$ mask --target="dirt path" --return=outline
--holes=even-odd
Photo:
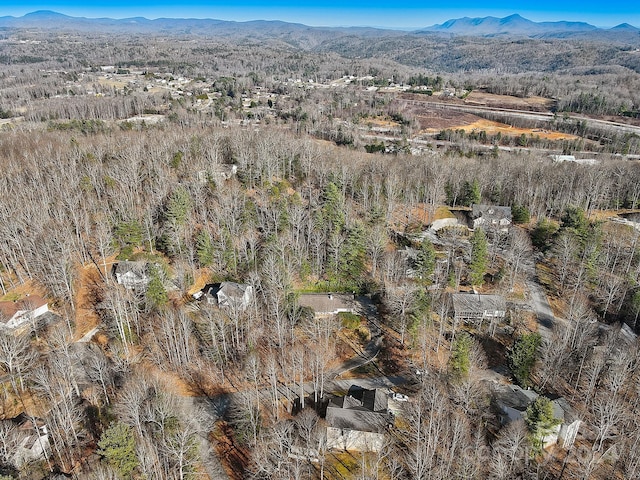
[[[93,307],[95,303],[95,290],[103,285],[104,281],[103,277],[104,272],[98,270],[98,267],[92,263],[77,268],[78,276],[74,287],[75,293],[75,310],[76,314],[74,338],[76,342],[98,326],[100,320]],[[115,255],[105,259],[107,275],[115,261]],[[102,262],[100,262],[100,270],[104,268]]]

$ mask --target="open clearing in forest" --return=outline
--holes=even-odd
[[[526,110],[542,112],[548,111],[554,106],[554,101],[547,98],[534,96],[532,97],[518,97],[507,95],[500,95],[477,91],[473,91],[464,98],[464,104],[468,105],[483,106],[497,108],[503,108],[521,110]]]
[[[468,133],[474,131],[484,131],[490,135],[494,135],[498,133],[502,135],[515,136],[520,136],[523,134],[550,140],[577,140],[579,137],[569,134],[543,129],[534,129],[518,128],[505,124],[488,120],[482,119],[471,124],[458,127]]]
[[[104,282],[101,275],[105,275],[104,268],[108,276],[115,261],[115,254],[99,262],[100,273],[96,264],[90,263],[77,267],[77,279],[74,286],[75,294],[75,325],[74,340],[80,339],[88,332],[100,324],[100,320],[93,306],[95,302],[95,289]]]
[[[14,301],[22,299],[29,295],[37,295],[47,299],[46,289],[37,284],[32,280],[28,280],[21,284],[15,279],[15,286],[10,283],[6,278],[3,278],[4,284],[7,291],[7,295],[0,295],[0,301]]]
[[[445,129],[456,130],[462,130],[466,132],[483,131],[490,135],[499,134],[514,137],[523,134],[549,140],[575,140],[580,137],[542,128],[518,128],[504,123],[487,120],[473,113],[461,111],[455,108],[447,108],[447,106],[462,106],[477,107],[535,112],[549,112],[553,104],[552,100],[540,97],[523,98],[504,95],[498,95],[481,92],[471,92],[465,99],[447,98],[443,99],[412,94],[403,94],[398,97],[397,101],[404,111],[411,114],[415,118],[422,134],[435,134]]]
[[[99,84],[110,87],[118,89],[122,89],[129,86],[129,82],[124,80],[117,79],[109,77],[100,77],[96,79]]]
[[[499,133],[504,136],[509,136],[516,137],[522,135],[538,137],[550,140],[575,140],[580,137],[573,135],[550,130],[538,128],[519,128],[503,123],[487,120],[472,114],[451,110],[436,110],[429,116],[417,116],[421,129],[421,133],[430,134],[436,134],[444,129],[455,130],[463,130],[467,133],[474,131],[484,131],[489,135],[495,135]]]
[[[437,220],[447,218],[456,218],[447,207],[443,206],[435,208],[425,203],[417,203],[412,205],[404,204],[397,204],[394,209],[391,215],[391,225],[394,230],[401,231],[411,225],[426,226]]]

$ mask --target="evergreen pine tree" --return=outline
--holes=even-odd
[[[432,243],[428,239],[424,239],[421,244],[417,256],[415,264],[415,272],[418,278],[426,282],[434,272],[436,263],[436,253]]]
[[[471,238],[471,243],[472,249],[471,253],[470,276],[471,285],[482,285],[484,280],[484,275],[488,265],[488,246],[486,236],[484,230],[481,228],[476,228]]]
[[[535,363],[537,355],[537,351],[541,343],[541,337],[539,333],[532,333],[519,336],[509,354],[509,365],[518,383],[523,387],[528,387],[530,384],[530,379],[531,371]]]
[[[208,232],[202,229],[198,234],[196,238],[196,249],[198,261],[201,266],[208,266],[212,264],[214,260],[214,254],[215,252],[213,243],[210,236]]]
[[[131,479],[134,471],[137,467],[139,463],[136,454],[136,444],[133,429],[129,426],[122,423],[114,423],[108,429],[104,431],[98,443],[99,450],[96,452],[103,457],[107,462],[119,475],[122,479]]]
[[[540,452],[544,444],[544,438],[553,432],[555,427],[561,422],[554,417],[552,402],[547,397],[539,396],[536,400],[527,407],[525,414],[525,422],[530,433],[530,437],[535,451]]]
[[[146,297],[148,305],[152,308],[162,308],[168,301],[168,296],[163,284],[159,268],[155,265],[149,265],[149,272],[150,280],[147,288]]]

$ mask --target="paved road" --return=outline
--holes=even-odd
[[[94,335],[99,331],[99,327],[95,327],[84,335],[83,337],[76,341],[76,343],[86,343],[90,342]]]
[[[324,392],[346,392],[353,385],[368,389],[381,388],[392,389],[397,386],[407,383],[409,379],[399,376],[382,376],[371,378],[356,378],[342,379],[336,378],[341,374],[373,361],[379,353],[383,342],[382,333],[377,320],[377,309],[368,297],[358,297],[362,309],[358,313],[366,317],[371,335],[371,339],[364,348],[350,359],[344,362],[326,376],[332,380],[325,382]],[[202,426],[201,444],[203,455],[203,463],[211,479],[221,479],[225,480],[229,478],[222,467],[221,463],[206,436],[207,432],[213,430],[216,422],[226,415],[234,397],[244,392],[233,392],[219,395],[213,398],[203,397],[182,397],[186,407],[202,413]],[[294,398],[298,396],[300,392],[291,390],[287,385],[279,384],[277,388],[280,397]],[[271,387],[261,386],[256,393],[263,401],[270,402],[272,393]],[[312,396],[314,392],[314,386],[312,382],[304,383],[303,389],[308,396]],[[248,388],[245,392],[256,391]]]
[[[526,282],[530,293],[530,300],[537,317],[539,332],[543,338],[552,339],[552,333],[556,319],[555,318],[547,297],[542,287],[535,278],[531,278]]]
[[[342,374],[374,361],[381,349],[383,341],[381,329],[378,322],[378,315],[376,306],[369,297],[363,296],[358,296],[357,300],[360,306],[358,313],[366,318],[371,336],[370,341],[366,344],[362,350],[358,351],[351,359],[347,360],[335,368],[328,374],[328,378],[336,378]]]

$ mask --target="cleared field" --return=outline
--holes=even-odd
[[[537,111],[541,112],[550,110],[554,103],[554,101],[550,99],[542,97],[528,97],[524,98],[505,95],[499,95],[482,92],[477,92],[473,91],[464,100],[465,104],[491,107],[498,108],[507,108],[512,109]]]
[[[512,110],[520,112],[547,113],[553,105],[553,101],[547,98],[537,97],[524,98],[502,95],[497,95],[480,92],[473,92],[464,99],[452,98],[441,99],[414,95],[401,95],[397,100],[417,121],[421,133],[434,134],[444,129],[457,130],[462,130],[466,132],[483,131],[491,135],[499,133],[504,136],[519,136],[523,134],[550,140],[576,140],[578,136],[540,128],[519,128],[503,123],[487,120],[473,113],[460,111],[456,106],[479,107],[489,109]]]
[[[125,81],[117,79],[111,78],[99,77],[98,79],[97,77],[97,82],[102,85],[108,86],[113,88],[122,89],[126,86],[130,86],[129,82],[125,80]]]
[[[454,125],[450,121],[447,127],[440,126],[433,128],[423,128],[420,133],[431,134],[439,133],[444,128],[455,130],[462,130],[468,133],[475,131],[484,131],[489,135],[494,135],[498,133],[504,136],[511,136],[516,137],[523,134],[550,140],[574,140],[580,138],[574,135],[542,129],[530,129],[513,127],[507,124],[487,120],[476,117],[478,119],[470,123],[463,123],[462,117],[459,124]],[[463,114],[464,117],[468,116]]]
[[[367,117],[360,122],[369,127],[376,128],[393,129],[397,129],[401,127],[399,123],[389,119],[381,117]]]
[[[458,127],[466,132],[479,131],[483,131],[493,135],[499,133],[510,136],[531,135],[550,140],[572,140],[580,138],[574,135],[541,129],[533,129],[517,128],[506,124],[482,119],[471,124]]]
[[[406,109],[416,120],[421,132],[426,133],[431,133],[438,132],[444,129],[456,129],[482,120],[482,118],[473,114],[451,109],[445,109],[427,104],[423,106],[412,104]]]

